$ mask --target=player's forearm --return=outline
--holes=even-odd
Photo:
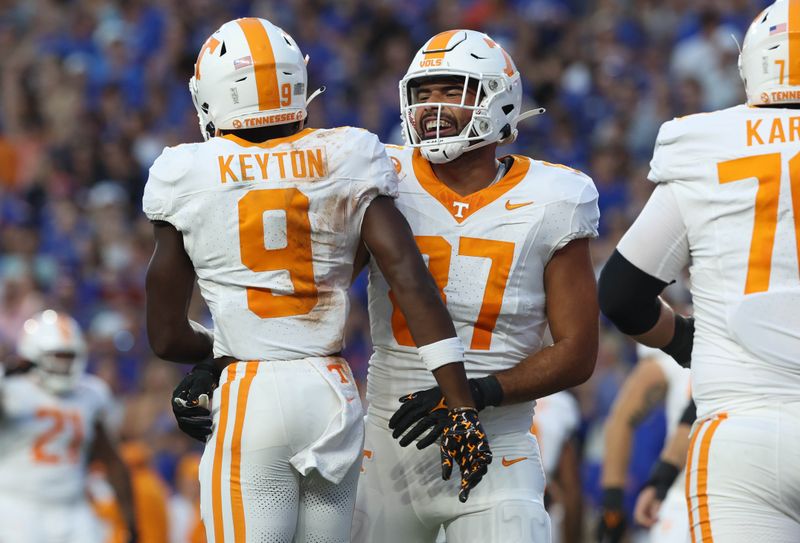
[[[114,491],[122,515],[127,527],[135,530],[136,526],[135,509],[132,485],[129,471],[121,459],[116,462],[111,462],[107,464],[108,480]]]
[[[405,269],[397,268],[393,271],[395,277],[392,288],[397,302],[407,321],[409,330],[416,345],[420,347],[428,346],[446,340],[460,341],[457,336],[450,316],[427,269],[409,258]],[[473,407],[474,403],[463,365],[463,349],[460,358],[456,358],[432,372],[449,407]],[[403,279],[398,282],[397,275]]]
[[[533,400],[585,382],[593,372],[597,356],[599,311],[597,303],[597,289],[587,239],[578,239],[570,242],[563,248],[555,253],[545,269],[544,280],[547,316],[554,344],[528,356],[513,367],[496,374],[503,390],[503,404],[507,404]]]
[[[495,374],[503,389],[503,405],[534,400],[583,383],[593,374],[596,358],[597,332],[587,332],[587,337],[564,338],[526,358],[513,367]]]
[[[564,512],[564,541],[569,542],[582,541],[583,509],[583,497],[581,484],[580,465],[579,455],[577,451],[577,444],[573,438],[565,444],[562,451],[558,474],[562,489]]]
[[[607,418],[604,436],[604,445],[601,484],[602,488],[624,488],[626,480],[634,429],[627,420],[613,414]]]
[[[450,316],[439,293],[438,289],[421,256],[409,226],[390,199],[383,197],[374,200],[366,211],[362,225],[362,239],[374,258],[391,290],[393,301],[398,305],[406,320],[411,336],[418,348],[429,347],[428,352],[419,352],[427,366],[432,370],[449,407],[474,407],[474,403],[463,366],[463,346],[457,336]],[[452,359],[445,359],[452,352]],[[443,347],[437,350],[436,343]]]
[[[165,326],[152,325],[148,318],[148,338],[153,352],[162,359],[179,363],[189,363],[201,361],[211,356],[213,348],[213,333],[198,323],[190,320]]]
[[[660,456],[662,460],[681,468],[685,465],[687,455],[689,447],[690,440],[691,424],[679,424],[672,436],[665,446]]]

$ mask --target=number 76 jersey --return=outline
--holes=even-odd
[[[504,157],[508,170],[498,182],[467,196],[460,196],[437,178],[431,166],[418,151],[388,146],[387,151],[399,173],[397,206],[408,221],[466,349],[466,369],[469,377],[479,377],[509,368],[542,348],[542,338],[546,325],[544,277],[545,268],[555,252],[574,239],[596,237],[598,222],[597,192],[590,178],[578,171],[521,156]],[[369,291],[370,320],[375,351],[369,368],[368,395],[372,411],[382,416],[390,415],[398,406],[397,399],[404,394],[435,385],[435,380],[419,359],[408,328],[391,292],[375,264],[371,262]],[[519,429],[526,432],[530,425],[531,405],[523,405],[518,416]]]

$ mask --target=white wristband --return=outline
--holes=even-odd
[[[433,343],[418,347],[418,354],[430,372],[448,364],[464,361],[464,347],[462,341],[457,337],[452,337]]]

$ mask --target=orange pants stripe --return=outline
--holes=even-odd
[[[258,362],[249,361],[245,365],[245,374],[239,386],[236,406],[234,427],[231,445],[231,476],[230,489],[233,523],[234,539],[235,543],[246,543],[246,532],[244,508],[241,486],[241,438],[246,410],[247,400],[251,383],[258,369]]]
[[[230,494],[231,514],[233,522],[233,542],[244,543],[246,539],[245,516],[241,482],[241,450],[242,434],[250,386],[258,369],[258,362],[251,361],[244,364],[244,376],[237,379],[235,364],[228,365],[225,383],[221,387],[220,415],[215,444],[211,485],[213,516],[213,529],[215,542],[223,543],[225,539],[223,489],[223,479],[222,475],[225,456],[225,441],[232,410],[233,426],[230,447]],[[231,409],[231,385],[238,380],[235,406]]]
[[[213,462],[212,485],[212,503],[215,542],[224,543],[224,531],[222,507],[222,495],[221,480],[223,457],[225,435],[227,430],[228,416],[227,406],[229,405],[230,389],[231,384],[235,376],[235,366],[232,364],[227,367],[227,378],[220,391],[221,395],[219,427],[218,426],[215,447],[215,453]],[[226,406],[223,410],[222,406]]]
[[[709,422],[708,426],[700,441],[696,473],[698,520],[702,543],[713,543],[713,539],[708,502],[708,466],[711,442],[716,431],[722,421],[728,417],[724,413],[702,422],[691,441],[687,460],[686,491],[686,496],[689,513],[690,529],[693,543],[696,543],[694,517],[692,503],[691,480],[691,473],[694,453],[696,442],[700,435],[703,427]]]

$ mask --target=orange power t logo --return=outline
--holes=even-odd
[[[195,77],[198,81],[201,78],[200,73],[200,64],[203,57],[206,52],[207,51],[213,54],[214,50],[220,45],[220,42],[212,36],[206,41],[201,50],[198,56],[195,66]]]

